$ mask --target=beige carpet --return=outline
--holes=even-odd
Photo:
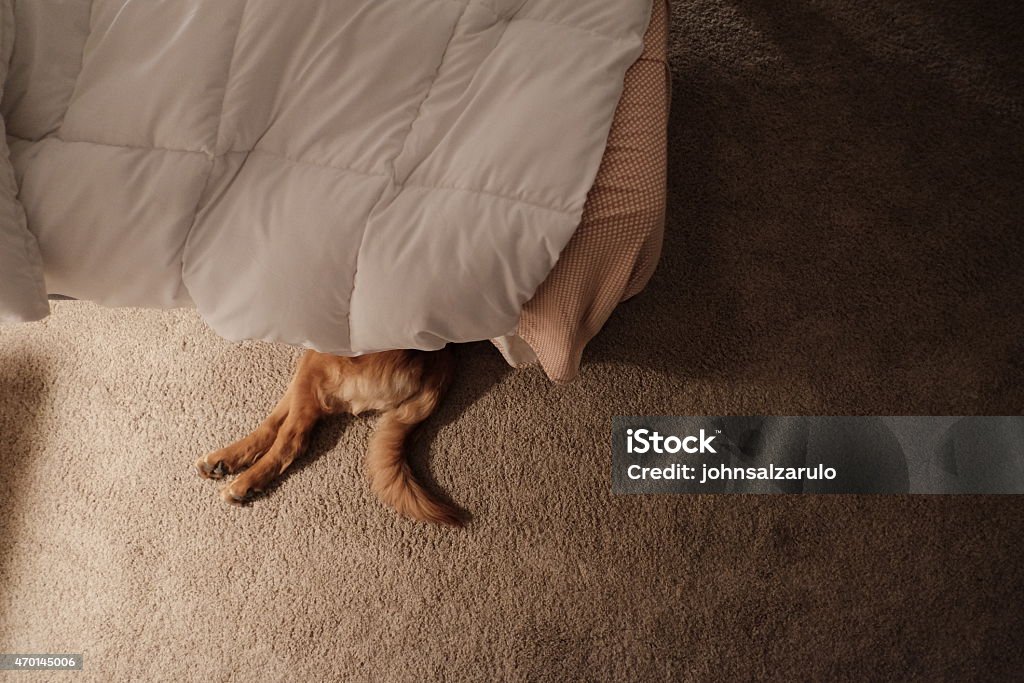
[[[614,414],[1018,414],[1024,406],[1024,274],[1022,116],[1021,21],[1008,7],[948,2],[705,1],[676,3],[670,205],[665,260],[647,292],[621,309],[588,353],[580,381],[556,388],[537,371],[511,372],[487,343],[460,348],[460,375],[448,400],[412,450],[443,490],[475,516],[464,532],[404,523],[374,501],[362,481],[360,461],[373,422],[345,419],[323,425],[308,457],[279,487],[247,509],[228,508],[189,468],[195,456],[246,433],[269,410],[288,380],[295,352],[264,344],[232,344],[214,338],[191,313],[107,311],[81,303],[59,304],[48,322],[0,330],[0,651],[84,652],[85,672],[38,679],[115,680],[1012,680],[1021,671],[1024,518],[1021,498],[613,497],[609,491],[609,419]]]
[[[465,532],[419,526],[399,520],[370,496],[361,478],[360,459],[372,425],[364,419],[326,424],[304,464],[268,497],[245,509],[228,508],[216,495],[216,485],[190,473],[194,457],[252,429],[286,385],[294,353],[264,344],[233,345],[211,336],[192,314],[105,311],[87,304],[63,303],[48,322],[0,332],[0,494],[0,651],[82,651],[90,680],[327,680],[334,676],[363,680],[705,680],[722,672],[741,679],[788,673],[835,680],[897,676],[977,678],[1019,662],[1019,615],[1021,519],[1019,499],[670,497],[616,498],[609,494],[608,416],[634,412],[739,411],[829,407],[793,402],[801,386],[736,377],[685,376],[607,356],[614,341],[633,337],[619,321],[576,385],[553,387],[537,371],[511,372],[487,344],[461,350],[461,379],[414,451],[443,488],[475,515]]]

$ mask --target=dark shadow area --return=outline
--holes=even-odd
[[[675,3],[671,55],[675,95],[670,122],[668,216],[664,257],[647,291],[621,307],[589,349],[584,361],[634,363],[687,381],[700,376],[778,381],[815,390],[791,403],[803,407],[816,403],[827,413],[1006,413],[1024,406],[1020,340],[1024,334],[1024,231],[1019,230],[1024,208],[1024,73],[1016,46],[1024,44],[1024,22],[1009,19],[1005,6],[929,4],[770,2],[760,0],[711,8],[693,3]]]
[[[40,412],[45,404],[51,379],[42,359],[29,355],[0,357],[0,537],[4,541],[0,546],[0,591],[9,592],[8,567],[18,553],[31,552],[31,548],[19,542],[19,521],[29,514],[23,507],[19,481],[36,454],[40,436]],[[0,621],[6,616],[0,611]]]

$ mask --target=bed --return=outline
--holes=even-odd
[[[31,321],[47,315],[46,293],[90,300],[107,306],[194,307],[217,333],[230,340],[265,339],[349,356],[393,348],[437,349],[448,343],[492,338],[515,365],[536,359],[557,382],[573,377],[583,348],[618,302],[642,289],[658,258],[664,203],[664,131],[668,102],[664,58],[666,6],[646,0],[414,0],[300,0],[283,16],[275,0],[171,0],[161,3],[126,3],[121,0],[0,2],[5,147],[0,172],[0,318]]]
[[[618,304],[641,292],[652,275],[660,257],[665,222],[667,127],[671,96],[671,80],[666,57],[668,2],[655,0],[642,55],[626,73],[623,93],[614,118],[602,162],[586,202],[580,226],[560,256],[558,263],[531,299],[525,305],[515,332],[492,340],[509,363],[517,367],[538,363],[553,382],[568,382],[577,376],[585,345],[599,332]]]

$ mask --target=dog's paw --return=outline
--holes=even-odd
[[[195,468],[198,474],[202,477],[210,479],[222,479],[229,471],[225,464],[222,460],[217,460],[211,459],[208,455],[198,459],[195,463]]]
[[[252,501],[262,491],[250,487],[247,483],[236,480],[230,484],[223,486],[220,490],[220,494],[223,500],[228,503],[233,505],[240,506]]]

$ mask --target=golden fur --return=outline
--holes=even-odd
[[[230,503],[241,504],[262,491],[286,470],[306,447],[311,429],[322,416],[347,412],[356,415],[369,411],[382,412],[378,428],[371,439],[366,460],[367,472],[372,490],[385,503],[404,515],[415,520],[460,526],[463,518],[455,507],[440,500],[417,482],[405,458],[403,447],[408,434],[435,410],[454,370],[450,352],[444,350],[435,352],[411,351],[391,351],[350,358],[309,351],[301,357],[295,376],[280,403],[255,431],[231,445],[200,458],[195,467],[203,477],[218,479],[226,474],[241,473],[221,490],[222,497]]]

